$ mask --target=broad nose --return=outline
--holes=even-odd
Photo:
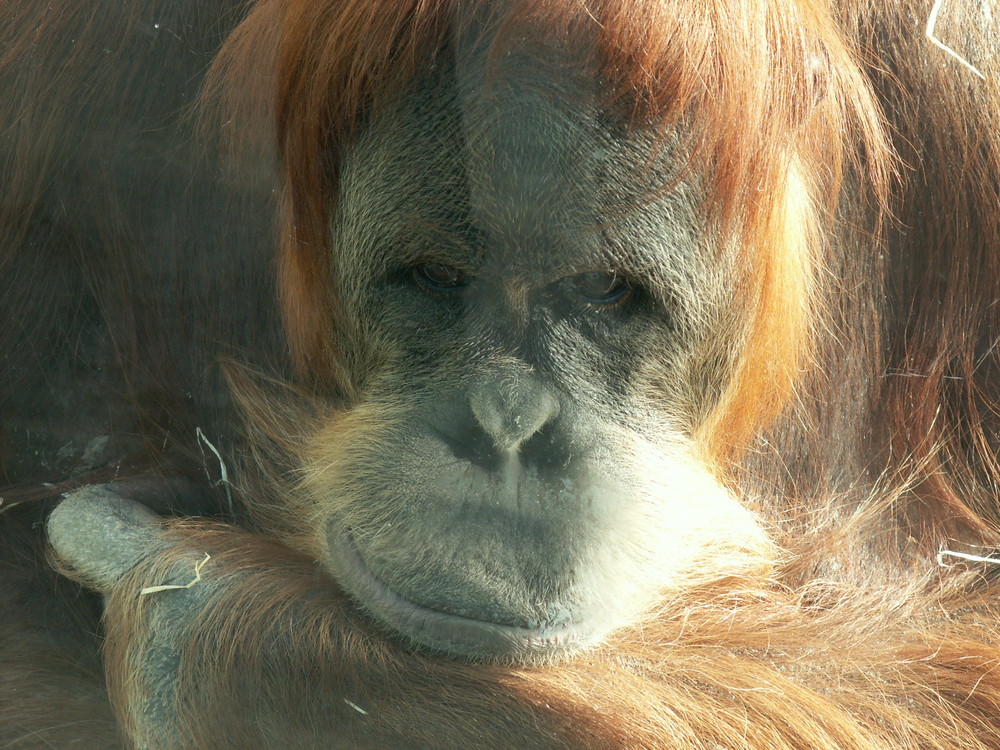
[[[513,451],[558,416],[560,408],[559,402],[552,390],[536,375],[530,371],[518,369],[506,369],[500,372],[478,376],[470,385],[468,395],[471,411],[476,421],[498,451],[505,452]]]

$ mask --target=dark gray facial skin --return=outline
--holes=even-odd
[[[471,659],[545,660],[597,642],[611,629],[634,618],[673,588],[761,562],[768,546],[755,520],[694,461],[690,437],[721,385],[705,375],[705,363],[738,334],[725,329],[729,255],[708,241],[692,185],[681,182],[668,149],[653,151],[651,135],[629,131],[597,106],[595,77],[560,51],[526,41],[495,66],[476,45],[442,55],[413,91],[374,112],[345,164],[334,231],[334,272],[347,318],[336,343],[351,372],[367,374],[352,385],[362,402],[343,418],[371,426],[363,445],[344,447],[317,435],[306,485],[321,511],[329,569],[377,619],[418,645]]]

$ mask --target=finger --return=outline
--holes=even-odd
[[[48,538],[59,558],[70,567],[69,575],[85,585],[102,592],[108,592],[121,577],[140,560],[163,546],[160,540],[160,517],[135,501],[124,498],[114,490],[113,485],[93,485],[70,492],[50,515],[47,525]]]

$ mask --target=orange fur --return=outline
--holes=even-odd
[[[544,669],[459,663],[408,651],[371,625],[322,574],[297,467],[344,451],[373,432],[361,410],[330,418],[310,400],[318,393],[353,402],[355,384],[332,342],[343,321],[331,275],[329,234],[337,202],[339,154],[351,147],[360,119],[382,97],[409,83],[465,17],[466,4],[446,0],[258,0],[219,52],[206,85],[206,100],[244,127],[231,138],[236,152],[273,132],[280,176],[278,285],[286,338],[306,398],[261,385],[237,366],[230,377],[249,421],[251,451],[243,491],[262,536],[194,521],[170,523],[175,558],[143,562],[111,598],[107,617],[106,677],[126,734],[137,720],[130,698],[143,691],[141,656],[133,649],[150,602],[129,592],[161,581],[175,560],[211,551],[205,578],[233,583],[214,594],[183,648],[180,698],[189,715],[177,746],[203,748],[323,747],[333,735],[356,747],[707,748],[919,748],[977,750],[1000,747],[1000,592],[990,567],[937,568],[933,554],[944,545],[988,554],[1000,546],[1000,303],[1000,80],[995,27],[986,27],[972,9],[957,10],[940,31],[964,38],[988,79],[981,81],[927,42],[919,31],[931,4],[914,0],[771,1],[520,0],[500,13],[497,56],[523,23],[572,39],[596,33],[595,62],[607,86],[604,105],[665,133],[687,125],[688,171],[707,182],[706,214],[739,260],[737,348],[717,406],[696,436],[706,460],[761,517],[781,553],[773,572],[761,568],[671,595],[658,610],[593,651]],[[59,172],[61,127],[75,116],[67,92],[85,91],[99,102],[109,94],[96,84],[106,39],[88,27],[70,56],[17,66],[77,28],[98,23],[78,1],[59,8],[22,0],[2,7],[0,67],[11,100],[0,103],[14,146],[5,153],[0,263],[31,281],[2,298],[46,344],[64,343],[47,325],[56,317],[63,266],[25,271],[23,245],[46,182]],[[93,231],[122,258],[130,241],[124,220],[110,209]],[[0,711],[43,725],[46,703],[26,699]],[[35,682],[57,694],[68,684],[45,660]],[[116,266],[110,296],[127,297],[136,280]],[[122,326],[132,334],[115,353],[125,361],[150,332]],[[141,4],[123,2],[122,35],[138,25]],[[20,649],[11,649],[17,669],[36,669]],[[167,442],[176,423],[165,419],[155,442]],[[4,331],[5,352],[21,339]]]
[[[557,667],[529,668],[467,664],[406,652],[372,629],[316,571],[309,559],[252,536],[236,537],[228,530],[189,522],[174,525],[175,554],[135,569],[111,604],[108,661],[113,695],[143,690],[140,652],[127,651],[125,644],[143,642],[127,629],[142,621],[151,600],[126,593],[169,577],[177,559],[189,566],[205,550],[213,556],[203,575],[232,582],[208,603],[187,647],[180,691],[181,706],[213,705],[220,695],[237,706],[261,706],[260,722],[247,723],[239,711],[216,707],[212,722],[184,725],[180,746],[201,748],[265,747],[269,728],[310,748],[333,736],[355,748],[395,746],[461,748],[473,737],[480,745],[543,748],[749,748],[855,750],[914,747],[954,750],[995,749],[1000,728],[1000,657],[995,597],[965,576],[936,581],[915,579],[883,591],[818,581],[794,590],[736,578],[687,592],[682,600],[667,602],[655,619],[619,634],[600,651],[586,653]],[[246,674],[297,675],[308,664],[312,684],[327,685],[325,694],[308,693],[307,682],[295,679],[268,686],[243,679]],[[264,643],[290,629],[297,637]],[[131,706],[119,709],[128,727]]]

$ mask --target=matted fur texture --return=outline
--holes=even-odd
[[[500,5],[491,54],[501,60],[526,28],[561,40],[601,73],[603,106],[633,127],[683,135],[684,174],[703,180],[711,228],[735,248],[742,328],[723,391],[693,433],[693,455],[759,519],[768,538],[727,569],[665,589],[664,601],[594,649],[542,666],[467,663],[407,650],[370,621],[317,568],[316,520],[336,510],[318,506],[316,487],[335,485],[337,458],[365,439],[372,424],[339,407],[359,401],[359,372],[332,345],[345,314],[333,279],[330,228],[337,211],[341,160],[371,110],[417,78],[454,34],[470,33],[479,3],[446,0],[12,1],[0,5],[0,241],[2,350],[12,354],[2,376],[5,506],[24,503],[1,517],[7,547],[0,595],[17,615],[0,614],[0,748],[127,748],[149,728],[141,697],[154,689],[141,648],[152,598],[133,594],[210,554],[203,575],[228,583],[209,590],[183,644],[176,735],[146,739],[141,748],[679,748],[975,750],[1000,747],[1000,563],[960,562],[942,549],[989,557],[1000,545],[1000,12],[995,0],[945,2],[936,33],[986,75],[983,80],[924,38],[931,0],[527,0]],[[93,613],[32,554],[34,501],[86,483],[215,465],[192,437],[208,420],[231,438],[227,477],[235,487],[218,512],[251,532],[198,518],[165,522],[170,553],[142,561],[108,597],[103,675],[97,664]],[[117,431],[128,434],[103,463],[59,459],[58,442]],[[200,395],[202,367],[222,354],[240,418]],[[84,403],[89,422],[54,434],[37,459],[29,433]],[[59,389],[83,377],[75,402],[32,413],[39,382]],[[164,217],[133,202],[160,206],[171,189],[189,191],[186,211]],[[242,356],[247,350],[280,370],[288,342],[285,374],[263,375]],[[91,403],[91,393],[119,396],[106,415]],[[273,258],[255,247],[274,221]],[[104,128],[134,140],[127,151],[105,140]],[[67,353],[85,362],[79,369],[56,367]],[[191,172],[213,175],[205,196]],[[144,139],[166,132],[151,156]],[[89,352],[111,352],[91,369]],[[219,215],[234,223],[212,236]]]

